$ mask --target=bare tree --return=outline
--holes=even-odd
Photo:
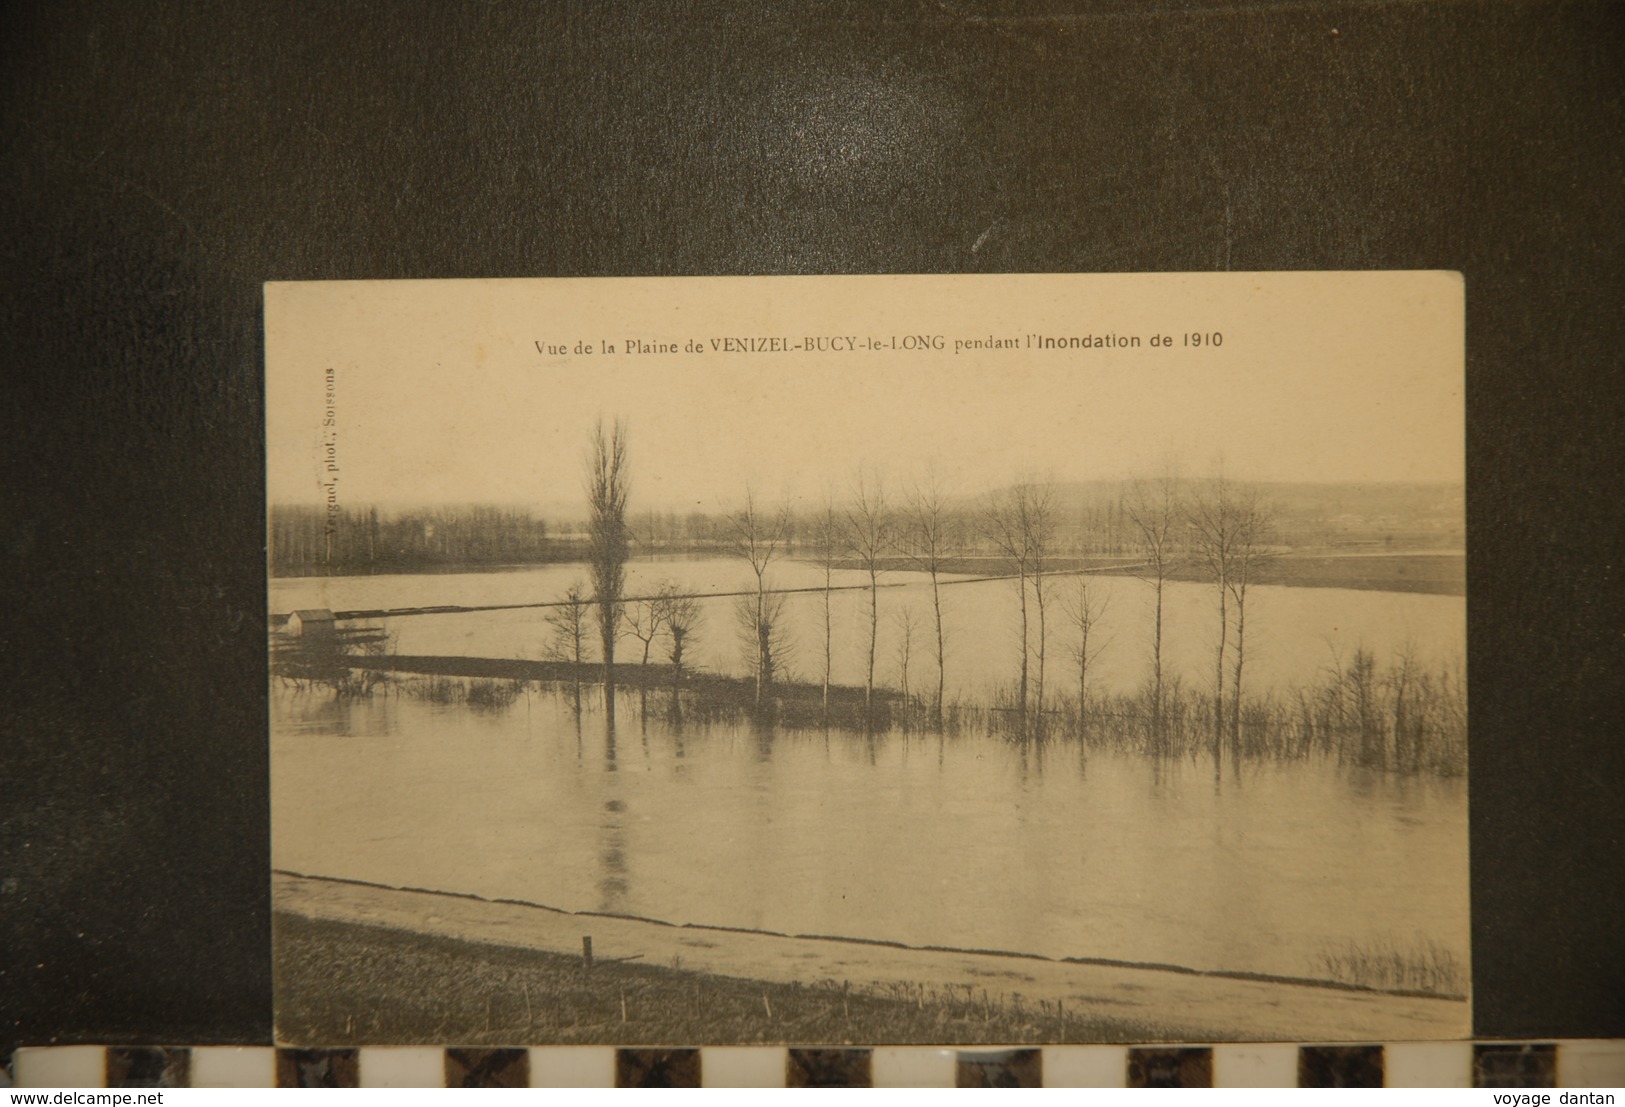
[[[1240,743],[1243,663],[1245,655],[1246,606],[1248,585],[1259,568],[1272,554],[1267,544],[1274,526],[1274,511],[1256,489],[1240,489],[1234,499],[1235,521],[1227,586],[1235,608],[1235,649],[1231,701],[1231,735],[1233,747],[1239,757]]]
[[[753,489],[747,487],[744,502],[728,519],[730,553],[747,561],[755,576],[756,588],[753,596],[747,597],[745,607],[749,612],[748,632],[745,636],[748,666],[755,678],[755,702],[760,706],[775,674],[774,655],[778,613],[782,606],[782,599],[775,604],[767,584],[767,574],[772,564],[784,555],[789,533],[789,518],[787,508],[769,512],[757,504]]]
[[[597,607],[607,699],[612,699],[614,649],[619,627],[626,566],[630,553],[630,536],[626,521],[626,510],[629,487],[627,471],[627,429],[624,420],[617,420],[608,433],[601,419],[595,426],[587,457],[586,488],[589,506],[588,534],[589,540],[588,558],[593,589],[593,600]]]
[[[739,596],[735,608],[736,620],[746,655],[748,668],[756,683],[756,702],[759,707],[776,680],[784,676],[788,670],[789,656],[788,645],[782,633],[782,623],[786,602],[784,593],[763,592]]]
[[[878,578],[884,570],[884,559],[894,552],[896,541],[896,522],[886,499],[884,488],[877,474],[860,473],[852,489],[852,503],[847,512],[847,541],[869,580],[869,617],[870,629],[865,682],[865,717],[871,716],[875,664],[878,639]]]
[[[590,634],[589,626],[592,604],[583,584],[574,581],[566,591],[563,601],[547,611],[545,618],[552,630],[552,640],[547,647],[548,657],[572,663],[572,692],[573,706],[578,715],[581,709],[581,680]]]
[[[1136,481],[1130,488],[1124,503],[1124,509],[1139,536],[1141,552],[1146,559],[1139,573],[1154,589],[1154,613],[1152,643],[1152,724],[1156,740],[1160,743],[1164,709],[1163,638],[1163,611],[1165,586],[1176,559],[1175,529],[1181,514],[1178,478],[1170,472],[1152,482]]]
[[[828,719],[833,657],[832,643],[833,613],[833,572],[844,545],[843,530],[832,500],[826,497],[822,511],[813,525],[813,542],[818,564],[822,571],[823,665],[822,674],[822,711],[824,719]]]
[[[1029,691],[1036,690],[1031,706],[1041,713],[1047,644],[1047,596],[1045,577],[1055,529],[1054,510],[1055,489],[1052,482],[1025,480],[991,497],[983,516],[986,532],[993,545],[1014,565],[1020,606],[1020,628],[1021,648],[1018,693],[1019,709],[1024,716],[1030,708]],[[1035,613],[1038,621],[1036,650],[1032,642],[1031,618]],[[1036,672],[1031,667],[1032,659],[1037,661]],[[1033,602],[1029,605],[1029,586]]]
[[[642,644],[641,665],[647,666],[653,643],[665,627],[665,610],[661,595],[657,595],[632,601],[623,605],[622,624],[627,634]]]
[[[1046,573],[1055,530],[1054,504],[1055,490],[1053,481],[1025,483],[1020,492],[1023,503],[1022,515],[1026,546],[1030,552],[1031,574],[1038,625],[1036,640],[1036,679],[1034,687],[1034,712],[1041,725],[1042,719],[1047,650],[1047,610]]]
[[[1358,759],[1361,764],[1382,768],[1386,766],[1385,737],[1378,704],[1378,688],[1374,654],[1357,646],[1345,675],[1353,700],[1352,713],[1359,743]]]
[[[904,607],[895,612],[893,620],[897,628],[898,640],[896,656],[899,668],[899,685],[906,704],[911,699],[910,673],[910,663],[912,659],[917,622],[912,608]]]
[[[996,549],[1012,562],[1016,572],[1020,619],[1020,663],[1017,702],[1019,711],[1024,715],[1027,709],[1029,685],[1030,634],[1028,600],[1028,580],[1031,568],[1030,531],[1024,520],[1025,506],[1024,499],[1018,486],[989,496],[983,515],[983,525],[986,536]]]
[[[545,620],[551,629],[552,637],[547,649],[548,656],[558,660],[570,662],[578,666],[584,665],[589,634],[588,625],[591,602],[583,585],[579,582],[570,584],[561,602],[547,610]]]
[[[1420,763],[1421,717],[1415,701],[1425,677],[1418,669],[1414,642],[1406,640],[1382,680],[1388,694],[1392,710],[1395,767],[1402,771],[1415,771]]]
[[[1077,724],[1080,739],[1084,736],[1087,724],[1088,700],[1088,673],[1090,667],[1106,644],[1099,639],[1098,624],[1109,606],[1109,600],[1091,588],[1089,577],[1081,572],[1076,578],[1075,588],[1062,596],[1062,605],[1074,634],[1070,653],[1077,667],[1077,687],[1078,701]]]
[[[945,634],[940,589],[940,578],[945,561],[959,546],[962,520],[950,508],[940,481],[934,471],[928,474],[924,482],[915,484],[906,496],[905,523],[906,547],[909,559],[930,577],[935,636],[935,653],[937,683],[933,706],[933,722],[941,725],[945,692]]]
[[[668,634],[669,642],[668,658],[673,669],[673,684],[679,684],[682,680],[685,651],[697,636],[701,620],[701,607],[696,597],[678,594],[675,585],[668,585],[657,600],[661,607],[661,615]]]
[[[1231,595],[1230,583],[1239,522],[1233,487],[1221,472],[1198,487],[1187,503],[1186,512],[1193,535],[1195,556],[1214,587],[1217,606],[1218,630],[1215,648],[1215,676],[1213,690],[1213,745],[1215,759],[1220,756],[1223,733],[1227,722],[1224,709],[1225,658],[1229,635],[1228,612]]]

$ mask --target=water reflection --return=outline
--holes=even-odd
[[[1445,660],[1462,653],[1466,606],[1462,597],[1320,588],[1261,586],[1248,611],[1250,685],[1257,691],[1313,684],[1330,658],[1349,655],[1360,644],[1387,659],[1412,642],[1421,657]],[[301,608],[374,609],[449,604],[478,605],[520,604],[562,594],[581,567],[557,564],[513,573],[274,579],[270,586],[273,611]],[[944,603],[952,659],[947,696],[975,698],[1014,678],[1017,655],[1001,630],[1015,624],[1014,594],[1006,582],[957,583]],[[539,611],[517,609],[380,620],[402,654],[530,657],[547,634]],[[1113,641],[1090,666],[1091,684],[1103,691],[1124,691],[1143,682],[1150,653],[1145,606],[1147,585],[1130,577],[1099,577],[1091,583],[1110,604],[1098,630]],[[1167,672],[1210,673],[1211,626],[1208,585],[1177,582],[1167,585],[1163,663]],[[693,558],[659,562],[635,561],[629,565],[628,589],[649,589],[668,577],[699,593],[720,594],[700,603],[707,623],[729,626],[731,601],[719,595],[737,590],[750,570],[736,559]],[[897,688],[902,678],[894,652],[895,616],[908,609],[925,618],[930,590],[923,577],[899,572],[880,597],[882,640],[875,671],[877,687]],[[867,652],[865,596],[857,592],[836,593],[833,614],[835,683],[862,686]],[[787,596],[785,614],[789,641],[822,640],[821,596],[811,592]],[[691,665],[716,672],[740,673],[741,658],[730,635],[717,634],[694,640]],[[815,566],[793,560],[782,563],[783,587],[815,587],[823,581]],[[1051,649],[1063,650],[1059,628],[1050,628]],[[859,577],[838,575],[837,583],[855,583]]]
[[[1184,759],[1150,758],[1090,748],[1053,726],[1046,741],[1013,741],[987,732],[791,730],[759,718],[692,721],[666,695],[620,692],[618,713],[566,685],[541,688],[525,708],[482,715],[390,694],[364,702],[293,693],[272,698],[275,863],[299,871],[691,922],[1074,956],[1166,961],[1199,967],[1301,974],[1327,942],[1421,933],[1466,953],[1466,795],[1459,780],[1409,779],[1328,761],[1248,762],[1244,775],[1212,771],[1211,748]],[[620,728],[635,715],[647,772],[626,772]]]
[[[771,719],[761,712],[752,712],[749,717],[749,727],[754,740],[756,761],[764,763],[771,760],[777,731]]]
[[[382,694],[351,698],[320,691],[315,692],[298,689],[291,686],[273,687],[271,699],[278,726],[288,732],[351,737],[392,733],[398,698]]]
[[[682,763],[687,754],[685,740],[686,736],[680,696],[674,691],[671,695],[666,718],[668,732],[670,736],[674,757],[677,763],[674,767],[674,773],[681,773],[684,767]]]
[[[626,847],[625,803],[618,799],[608,799],[603,806],[604,817],[599,827],[602,832],[599,853],[600,874],[597,883],[598,896],[597,910],[618,913],[623,911],[629,887]]]
[[[571,705],[576,743],[576,753],[578,765],[584,761],[584,736],[582,720],[582,707],[579,684],[572,685]]]
[[[615,697],[613,686],[606,688],[604,721],[605,739],[604,777],[602,781],[606,797],[602,804],[602,817],[600,822],[599,867],[597,910],[618,913],[623,912],[628,889],[626,801],[619,797],[620,779],[617,774]]]

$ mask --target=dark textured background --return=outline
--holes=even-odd
[[[1184,4],[992,3],[831,4],[791,19],[742,4],[161,3],[8,3],[0,16],[0,106],[4,345],[0,783],[0,1051],[19,1041],[249,1042],[269,1036],[260,283],[267,279],[730,273],[1460,268],[1467,280],[1475,1013],[1480,1036],[1625,1036],[1620,586],[1618,582],[1622,316],[1622,17],[1611,3]]]

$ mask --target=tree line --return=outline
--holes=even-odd
[[[819,509],[798,520],[788,503],[767,505],[749,487],[737,508],[725,516],[719,545],[748,566],[755,586],[736,603],[737,631],[758,707],[769,705],[774,684],[784,678],[787,655],[784,594],[772,586],[773,566],[793,553],[809,557],[823,570],[820,684],[827,709],[833,669],[833,580],[837,567],[856,566],[866,581],[864,692],[865,714],[872,712],[880,634],[879,589],[883,576],[903,566],[924,573],[930,582],[931,624],[928,632],[936,684],[929,698],[932,718],[940,723],[947,693],[948,630],[944,615],[942,578],[950,561],[973,551],[997,558],[996,570],[1011,576],[1019,614],[1018,677],[1012,708],[1042,728],[1051,673],[1051,622],[1061,618],[1068,625],[1080,712],[1087,712],[1089,668],[1102,646],[1095,632],[1104,609],[1084,574],[1071,570],[1063,583],[1055,565],[1062,527],[1054,480],[1032,478],[988,494],[969,510],[934,473],[896,487],[871,469],[858,470],[840,502],[828,495]],[[1212,585],[1216,621],[1210,726],[1216,755],[1227,736],[1240,748],[1249,585],[1271,552],[1272,510],[1258,490],[1217,474],[1203,481],[1185,481],[1172,476],[1130,484],[1115,513],[1131,528],[1136,569],[1152,588],[1149,700],[1154,728],[1161,724],[1165,697],[1163,599],[1172,572],[1195,562]],[[595,607],[600,655],[609,681],[617,640],[626,635],[642,643],[644,663],[662,634],[676,645],[695,627],[673,624],[674,591],[626,608],[621,599],[632,537],[626,511],[629,486],[626,426],[618,421],[609,431],[600,423],[592,435],[586,466],[590,586],[573,588],[564,607],[555,612],[555,653],[582,661],[581,612]],[[902,638],[899,668],[907,674],[916,630],[911,613]]]
[[[523,509],[476,506],[442,507],[405,511],[385,516],[375,506],[358,509],[297,505],[278,505],[271,507],[268,532],[269,562],[272,575],[289,576],[416,571],[465,566],[491,566],[574,560],[582,556],[582,541],[553,535],[547,521]]]
[[[445,506],[385,512],[375,506],[327,508],[323,506],[278,504],[270,507],[268,533],[269,566],[274,576],[339,575],[552,563],[587,559],[591,521],[551,520],[527,508],[486,505]],[[738,540],[735,513],[663,513],[648,511],[624,518],[624,538],[630,552],[652,555],[667,553],[729,553]],[[1085,505],[1059,536],[1066,552],[1119,557],[1131,551],[1130,527],[1120,501]],[[815,513],[790,514],[785,521],[781,538],[786,548],[804,552],[816,546],[822,521]],[[991,552],[972,540],[955,552],[967,557]]]
[[[929,582],[930,614],[925,633],[935,686],[921,698],[931,723],[941,727],[948,702],[949,634],[942,578],[968,553],[992,561],[983,568],[1008,578],[1017,603],[1017,682],[1001,706],[1014,725],[1003,728],[1025,740],[1046,738],[1051,716],[1063,715],[1081,738],[1091,726],[1090,668],[1104,647],[1098,628],[1107,603],[1076,558],[1057,564],[1077,543],[1065,540],[1055,481],[1027,478],[973,500],[953,494],[934,472],[908,482],[887,482],[875,470],[859,468],[840,499],[829,494],[815,511],[795,513],[787,502],[767,503],[750,487],[718,532],[718,548],[749,567],[752,586],[734,602],[735,628],[756,711],[771,711],[775,685],[789,679],[785,592],[775,587],[774,567],[794,555],[821,569],[818,659],[822,702],[827,719],[832,684],[835,573],[854,568],[861,573],[864,607],[864,722],[873,723],[880,634],[880,587],[886,575],[905,569],[923,573]],[[1218,473],[1195,481],[1170,474],[1129,483],[1112,514],[1131,532],[1121,554],[1150,591],[1146,684],[1132,708],[1118,701],[1113,714],[1140,719],[1153,751],[1170,755],[1190,751],[1192,705],[1177,675],[1166,671],[1165,593],[1170,580],[1197,575],[1210,588],[1212,668],[1198,709],[1216,765],[1227,749],[1240,760],[1246,727],[1281,711],[1248,700],[1246,660],[1250,589],[1274,552],[1275,511],[1261,489]],[[630,476],[627,427],[596,425],[585,457],[588,581],[574,584],[550,614],[550,657],[586,666],[593,639],[611,703],[617,642],[630,639],[641,647],[639,664],[664,657],[680,684],[686,653],[701,630],[701,605],[668,582],[649,597],[625,600],[625,568],[635,541],[628,515]],[[1353,724],[1357,745],[1337,750],[1363,763],[1419,765],[1429,757],[1426,719],[1450,721],[1459,687],[1424,673],[1410,655],[1380,677],[1370,654],[1360,650],[1348,668],[1339,664],[1333,693],[1299,699],[1297,717],[1305,734],[1341,735]],[[905,699],[913,700],[909,674],[919,627],[912,611],[899,612],[897,661]],[[1069,669],[1060,671],[1050,654],[1053,624],[1065,627]],[[1051,689],[1056,680],[1071,681],[1064,694]]]
[[[1131,695],[1099,696],[1092,690],[1089,671],[1106,645],[1099,630],[1109,599],[1064,540],[1054,480],[1025,479],[969,502],[951,494],[935,474],[890,486],[872,471],[857,472],[841,501],[830,497],[802,522],[803,544],[792,542],[794,517],[787,506],[764,506],[750,490],[730,518],[733,554],[750,564],[756,589],[738,604],[745,667],[754,674],[757,707],[766,706],[788,650],[782,619],[784,594],[773,591],[770,567],[793,552],[821,568],[818,663],[826,717],[833,664],[832,628],[835,569],[858,569],[864,583],[864,722],[872,721],[880,627],[879,587],[886,574],[903,569],[926,575],[930,599],[926,640],[936,682],[923,701],[924,721],[937,728],[971,721],[1024,742],[1063,735],[1169,757],[1210,751],[1215,766],[1249,756],[1295,757],[1318,752],[1372,768],[1453,775],[1464,770],[1466,746],[1465,685],[1459,670],[1426,667],[1408,647],[1384,667],[1364,647],[1332,664],[1318,685],[1262,696],[1249,694],[1246,669],[1251,597],[1262,570],[1276,554],[1276,511],[1263,489],[1222,474],[1192,480],[1171,474],[1130,482],[1121,500],[1121,514],[1134,531],[1123,568],[1144,582],[1149,592],[1145,687]],[[944,575],[960,569],[967,549],[997,558],[981,571],[1007,576],[1016,599],[1016,681],[1010,691],[979,707],[949,700]],[[1211,667],[1204,692],[1187,692],[1182,675],[1167,671],[1166,587],[1175,580],[1201,579],[1209,590]],[[905,704],[916,703],[909,677],[917,626],[910,608],[896,615],[897,673]],[[1052,644],[1063,644],[1065,656],[1051,657]]]

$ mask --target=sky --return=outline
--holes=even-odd
[[[729,510],[751,486],[759,496],[812,503],[850,488],[861,469],[898,484],[934,471],[947,488],[970,496],[1030,475],[1084,481],[1148,475],[1174,464],[1189,476],[1222,468],[1243,481],[1461,481],[1463,477],[1463,282],[1453,272],[903,277],[601,278],[484,281],[316,282],[267,284],[267,486],[269,502],[396,506],[490,502],[549,510],[580,502],[584,452],[597,420],[626,420],[634,510]],[[1030,349],[1028,335],[1069,340],[1138,337],[1140,345]],[[834,340],[836,350],[807,349],[808,339]],[[962,348],[991,338],[1016,348]]]

